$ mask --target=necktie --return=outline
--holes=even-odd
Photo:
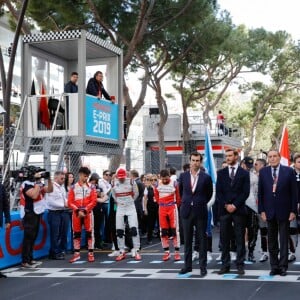
[[[275,180],[277,177],[276,170],[278,169],[274,168],[273,169],[273,179]]]
[[[231,167],[230,179],[233,180],[235,175],[234,173],[235,167]]]

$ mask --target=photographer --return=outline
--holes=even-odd
[[[45,209],[44,197],[45,193],[51,193],[53,190],[53,185],[50,176],[49,172],[43,172],[44,170],[34,166],[25,167],[27,172],[23,182],[21,186],[21,195],[24,199],[25,207],[25,214],[23,220],[24,235],[23,239],[22,254],[22,268],[34,268],[39,264],[33,260],[33,247],[38,234],[41,216]],[[48,186],[44,186],[42,182],[42,178],[48,179]]]
[[[46,200],[48,211],[48,220],[50,231],[50,245],[49,258],[52,259],[61,260],[65,259],[65,253],[67,249],[67,237],[70,219],[67,207],[67,202],[66,193],[64,185],[65,179],[65,173],[62,171],[56,171],[54,175],[53,189],[53,193],[48,193],[45,198]]]

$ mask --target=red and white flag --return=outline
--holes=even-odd
[[[43,96],[46,94],[45,91],[44,85],[42,83],[41,91],[41,95],[42,95],[40,99],[39,108],[39,112],[40,122],[45,125],[47,129],[50,129],[51,127],[49,113],[48,106],[48,102],[47,97]]]
[[[286,127],[287,126],[284,126],[281,139],[279,150],[281,157],[281,161],[279,162],[283,165],[288,166],[290,165],[290,155],[288,137],[288,131]]]

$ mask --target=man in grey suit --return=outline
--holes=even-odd
[[[289,222],[295,219],[297,211],[297,188],[294,174],[292,168],[280,164],[280,154],[278,150],[270,150],[268,153],[268,158],[269,166],[260,170],[258,188],[258,211],[260,214],[263,221],[267,221],[268,227],[268,240],[270,259],[271,270],[270,273],[271,276],[276,275],[286,276],[288,267],[288,250]],[[280,248],[278,242],[278,234],[279,232]],[[278,253],[280,253],[280,258],[278,258]]]
[[[230,272],[230,241],[231,237],[230,232],[231,226],[233,226],[237,249],[237,256],[236,260],[237,272],[240,276],[245,273],[244,269],[245,249],[245,237],[246,215],[247,213],[245,204],[250,192],[250,179],[249,172],[240,167],[238,163],[239,155],[238,151],[234,149],[227,149],[225,154],[228,167],[219,170],[217,174],[216,193],[219,210],[220,220],[220,238],[222,246],[222,266],[218,273],[221,275]]]

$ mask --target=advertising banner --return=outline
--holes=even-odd
[[[109,139],[113,140],[118,141],[119,137],[119,126],[118,105],[104,99],[99,99],[90,95],[86,95],[86,136],[104,139]]]

